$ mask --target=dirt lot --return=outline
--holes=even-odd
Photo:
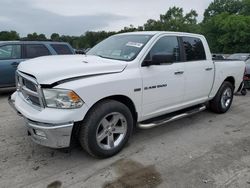
[[[0,94],[0,188],[27,187],[73,187],[77,188],[82,187],[103,187],[107,188],[130,187],[146,187],[150,188],[159,187],[165,188],[184,187],[227,187],[232,188],[239,187],[244,188],[250,186],[250,94],[244,97],[236,95],[232,108],[227,114],[221,115],[217,115],[206,111],[190,117],[149,130],[136,130],[128,145],[123,151],[113,158],[102,160],[98,160],[89,156],[78,147],[68,153],[39,146],[32,142],[27,135],[22,118],[18,117],[10,108],[7,103],[7,97],[10,93]]]

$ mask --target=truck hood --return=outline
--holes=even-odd
[[[121,72],[126,68],[127,62],[102,58],[97,56],[73,55],[60,55],[58,56],[49,56],[41,57],[29,60],[23,62],[18,66],[18,70],[22,72],[27,74],[32,75],[36,78],[39,84],[44,84],[49,85],[61,81],[71,79],[69,80],[79,77],[99,75],[104,74],[117,73]]]

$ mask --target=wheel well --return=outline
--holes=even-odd
[[[134,104],[132,100],[128,97],[123,95],[113,95],[115,96],[110,96],[102,99],[97,102],[97,103],[101,101],[109,99],[117,101],[122,103],[127,106],[130,110],[133,116],[134,122],[135,124],[137,121],[138,115]]]
[[[230,76],[231,77],[228,77],[224,80],[230,82],[235,88],[235,81],[234,77]]]
[[[129,97],[122,95],[114,95],[112,96],[106,97],[96,102],[91,108],[92,108],[98,103],[105,100],[114,100],[120,102],[128,107],[132,114],[134,121],[134,126],[137,121],[138,116],[135,106],[133,102]]]
[[[105,100],[109,99],[117,101],[122,103],[127,106],[130,110],[132,114],[134,122],[134,128],[135,126],[136,125],[138,116],[136,110],[135,106],[133,102],[129,97],[122,95],[113,95],[115,96],[110,96],[102,99],[96,102],[90,109],[91,109],[98,103]],[[75,142],[75,138],[78,138],[79,133],[80,129],[80,126],[83,120],[79,122],[76,122],[73,128],[73,131],[72,131],[74,134],[71,139],[71,144],[73,139]],[[90,110],[86,113],[88,114]]]

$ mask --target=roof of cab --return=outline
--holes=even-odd
[[[202,35],[193,33],[180,32],[164,31],[139,31],[135,32],[130,32],[118,34],[119,35],[154,35],[169,34],[181,35],[190,36],[198,36],[203,37]]]
[[[65,42],[48,41],[0,41],[0,44],[69,44]]]

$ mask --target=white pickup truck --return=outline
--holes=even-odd
[[[24,117],[29,134],[35,143],[54,148],[64,148],[69,147],[73,138],[77,138],[84,149],[91,155],[103,158],[112,156],[119,152],[127,142],[135,126],[142,128],[151,128],[201,111],[208,107],[216,113],[226,113],[230,107],[233,99],[233,94],[237,91],[241,84],[245,68],[244,61],[213,61],[206,39],[200,35],[187,33],[165,32],[134,32],[112,36],[93,47],[86,55],[43,57],[22,62],[19,66],[16,74],[17,90],[9,99],[10,104],[15,108],[18,113]]]

